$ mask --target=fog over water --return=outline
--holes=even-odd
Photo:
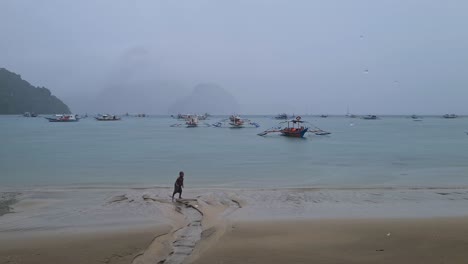
[[[177,102],[183,102],[185,97],[190,97],[196,86],[205,83],[218,86],[237,101],[240,113],[251,114],[280,113],[345,114],[347,106],[354,114],[468,114],[466,99],[468,95],[468,30],[467,1],[390,0],[386,1],[359,0],[355,1],[158,1],[66,1],[0,0],[0,66],[17,73],[35,86],[45,86],[68,104],[74,112],[140,112],[164,114]],[[220,112],[228,113],[235,110],[227,107]]]

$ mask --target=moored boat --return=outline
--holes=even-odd
[[[304,127],[303,125],[304,121],[302,121],[300,116],[295,117],[297,118],[287,121],[288,126],[280,130],[281,135],[289,137],[304,137],[305,133],[308,131],[308,127]]]
[[[244,127],[244,123],[245,123],[243,119],[242,119],[238,116],[233,116],[230,120],[229,124],[230,124],[232,128],[240,128]]]
[[[103,115],[99,115],[95,117],[96,120],[101,121],[118,121],[122,119],[118,116],[114,115],[105,114]]]
[[[199,122],[198,116],[196,115],[192,115],[194,116],[188,116],[187,121],[186,119],[186,123],[187,127],[197,127]]]
[[[287,119],[288,117],[286,113],[281,113],[283,114],[279,114],[274,117],[276,119]]]
[[[76,115],[68,114],[58,114],[53,117],[44,117],[50,122],[75,122],[79,121],[79,119]]]
[[[218,127],[218,128],[222,127],[237,128],[242,128],[249,127],[258,128],[260,125],[248,119],[244,119],[237,115],[232,115],[227,119],[225,119],[218,122],[214,124],[211,125],[214,127]],[[229,126],[225,126],[225,123],[229,124],[227,125]]]
[[[362,116],[362,119],[367,120],[375,120],[379,118],[375,115],[365,115],[367,116]]]
[[[422,117],[418,116],[413,114],[413,115],[410,116],[410,118],[414,121],[422,121]]]
[[[442,116],[444,117],[443,118],[449,119],[453,119],[459,117],[455,114],[446,114]]]
[[[305,121],[302,120],[300,116],[297,116],[296,118],[289,120],[281,122],[282,123],[287,123],[287,126],[282,128],[281,127],[264,131],[264,132],[258,134],[258,135],[263,136],[267,135],[269,133],[273,133],[277,132],[281,134],[283,136],[300,138],[304,137],[305,133],[309,130],[309,128],[304,126]]]

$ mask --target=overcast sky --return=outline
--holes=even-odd
[[[0,66],[15,72],[34,85],[45,86],[71,106],[75,112],[86,112],[92,98],[96,98],[124,83],[159,90],[148,93],[147,97],[162,107],[155,108],[154,112],[165,113],[167,106],[182,96],[188,94],[195,85],[202,82],[217,83],[233,94],[241,106],[241,113],[284,113],[344,114],[348,105],[353,114],[442,114],[447,113],[468,114],[468,1],[392,0],[378,0],[266,1],[246,0],[128,1],[0,0]],[[131,109],[131,105],[121,111],[139,111]]]

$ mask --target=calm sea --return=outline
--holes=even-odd
[[[378,187],[454,187],[468,186],[468,125],[468,118],[448,119],[426,117],[420,123],[404,117],[384,117],[380,120],[365,120],[340,117],[304,117],[302,118],[325,130],[332,132],[330,136],[309,135],[306,139],[288,138],[277,135],[257,136],[259,132],[277,125],[278,121],[266,116],[249,116],[251,120],[260,124],[260,128],[237,129],[204,127],[195,128],[169,127],[179,121],[168,117],[125,118],[117,122],[99,122],[91,118],[83,119],[76,123],[50,123],[43,118],[26,118],[18,116],[0,116],[0,186],[5,187],[57,185],[86,185],[171,186],[181,169],[186,173],[186,187]],[[223,117],[212,117],[207,123],[213,124]]]

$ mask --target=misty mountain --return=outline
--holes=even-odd
[[[118,58],[107,75],[101,90],[90,98],[86,103],[87,107],[83,110],[89,112],[120,113],[142,113],[159,114],[166,113],[169,106],[178,98],[187,93],[187,89],[178,81],[173,79],[165,73],[164,69],[159,66],[159,59],[154,57],[149,49],[138,46],[125,49]],[[80,101],[76,104],[85,105],[81,99],[76,99]]]
[[[239,105],[234,96],[217,84],[209,83],[201,83],[194,87],[194,88],[190,95],[175,102],[169,109],[169,113],[173,114],[178,113],[200,113],[223,114],[231,114],[239,111]]]
[[[136,113],[166,113],[169,106],[180,94],[178,85],[174,83],[156,80],[134,80],[130,82],[124,82],[110,86],[105,89],[100,93],[92,104],[94,109],[98,112],[104,112],[121,113],[125,112]]]
[[[21,114],[25,112],[33,112],[39,114],[70,113],[69,107],[56,97],[51,94],[50,90],[44,87],[34,87],[28,82],[22,79],[20,75],[14,73],[9,71],[4,68],[0,68],[0,114]]]

